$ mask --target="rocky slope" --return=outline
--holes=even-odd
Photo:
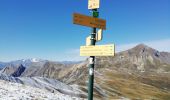
[[[27,68],[23,74],[20,76],[32,76],[30,77],[34,76],[38,76],[50,78],[55,78],[57,76],[62,76],[62,73],[64,73],[59,71],[63,70],[61,71],[68,70],[66,69],[70,66],[72,66],[72,64],[67,64],[52,62],[49,61],[47,62],[43,65],[41,66],[42,65],[31,64],[29,68]]]
[[[63,94],[58,92],[52,93],[46,90],[32,87],[25,85],[17,83],[9,82],[1,80],[0,81],[0,100],[86,100],[84,99],[68,95]]]
[[[21,65],[16,65],[10,64],[6,64],[4,68],[1,70],[0,69],[0,73],[3,73],[10,76],[13,74],[15,74],[13,73],[17,71],[19,67],[24,67]]]
[[[30,86],[37,88],[46,90],[52,93],[56,93],[60,92],[60,93],[68,95],[77,97],[81,97],[85,98],[86,96],[86,94],[77,88],[73,86],[67,85],[66,84],[54,79],[44,78],[46,77],[17,77],[9,76],[5,74],[2,74],[1,72],[0,76],[0,80],[5,80],[3,81],[17,83],[25,85]]]

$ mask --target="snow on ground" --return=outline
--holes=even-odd
[[[62,94],[58,92],[54,93],[52,93],[44,89],[45,90],[37,88],[36,88],[29,86],[24,85],[17,83],[8,82],[3,80],[0,80],[0,100],[84,100],[86,99],[82,99],[77,97],[70,97],[72,96]]]

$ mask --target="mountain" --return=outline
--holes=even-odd
[[[33,65],[36,66],[43,66],[47,61],[48,60],[44,60],[33,58],[29,59],[24,59],[8,62],[4,63],[0,71],[0,73],[2,73],[12,76],[17,77],[21,76],[22,73],[31,66]]]
[[[3,69],[0,70],[0,73],[2,73],[6,74],[10,76],[11,75],[17,70],[20,65],[6,64]]]
[[[160,52],[143,44],[141,44],[129,50],[118,53],[115,57],[112,58],[112,57],[109,58],[107,57],[104,58],[107,59],[113,63],[117,68],[121,67],[119,65],[123,66],[124,69],[135,72],[155,72],[157,73],[161,71],[162,73],[164,72],[168,72],[170,71],[169,67],[170,61],[170,53],[164,52]]]
[[[39,64],[42,65],[46,62],[48,61],[46,60],[45,60],[34,58],[30,58],[32,59],[23,59],[14,61],[8,62],[9,64],[18,65],[22,64],[23,66],[28,67],[33,63]]]
[[[96,57],[96,60],[94,73],[95,77],[94,82],[94,98],[99,100],[128,99],[148,99],[169,100],[170,96],[170,53],[166,52],[160,52],[143,44],[139,44],[133,48],[122,52],[117,53],[114,57]],[[75,86],[81,90],[85,93],[87,93],[88,75],[88,60],[78,63],[67,63],[55,62],[47,61],[41,64],[35,62],[30,64],[24,71],[21,75],[23,77],[42,77],[47,79],[51,79],[58,80],[70,86]],[[5,71],[9,73],[11,71]]]
[[[66,71],[70,68],[68,67],[75,65],[73,64],[65,64],[58,62],[59,63],[49,61],[47,62],[43,65],[42,66],[34,64],[30,65],[30,67],[25,70],[25,71],[21,76],[33,77],[36,76],[51,78],[58,79],[57,77],[62,77],[65,72]]]
[[[160,52],[143,44],[140,44],[133,48],[116,54],[114,57],[96,57],[96,62],[94,74],[95,74],[94,85],[94,94],[95,98],[102,99],[123,99],[121,98],[128,99],[154,99],[169,100],[170,96],[170,53],[166,52]],[[87,92],[88,74],[88,61],[87,61],[82,64],[69,68],[73,70],[71,70],[63,77],[60,80],[68,84],[77,84],[82,91]]]
[[[4,68],[4,67],[11,66],[17,66],[22,64],[24,67],[28,67],[32,64],[35,64],[41,66],[46,62],[49,60],[45,60],[34,58],[30,58],[32,59],[24,59],[18,60],[7,62],[0,62],[0,70]]]
[[[19,77],[25,70],[25,68],[22,64],[20,65],[7,64],[7,66],[6,64],[4,68],[0,70],[0,73],[3,73],[10,76]]]
[[[26,68],[21,64],[15,72],[11,74],[11,76],[16,77],[22,76],[21,75],[25,70]]]
[[[27,59],[29,60],[19,60],[10,62],[4,66],[4,67],[1,71],[0,69],[0,73],[2,73],[12,76],[17,77],[21,76],[28,77],[32,77],[37,76],[50,78],[59,79],[59,78],[64,76],[69,70],[71,66],[73,66],[77,64],[77,65],[80,63],[76,62],[55,62],[44,60],[35,60],[37,61],[33,60],[34,61]]]

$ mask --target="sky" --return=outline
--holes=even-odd
[[[86,43],[85,39],[91,34],[92,28],[73,24],[73,13],[78,13],[86,15],[91,16],[92,12],[87,8],[88,4],[88,0],[0,0],[0,61],[5,61],[3,62],[14,60],[32,58],[37,58],[50,60],[57,61],[77,61],[85,59],[85,57],[79,57],[79,50],[80,46],[84,46]],[[106,30],[103,31],[103,40],[97,43],[97,45],[112,44],[116,44],[116,52],[126,50],[138,44],[143,43],[156,49],[161,51],[165,51],[170,52],[170,0],[100,0],[99,17],[106,20]]]

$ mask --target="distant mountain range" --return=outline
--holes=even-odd
[[[21,64],[26,67],[28,67],[30,64],[35,63],[41,63],[42,64],[46,62],[48,60],[44,60],[35,58],[30,58],[32,59],[23,59],[14,61],[6,62],[0,62],[1,67],[6,67],[4,66],[12,65],[16,66],[17,65],[21,65]]]
[[[2,68],[6,66],[11,65],[15,66],[20,65],[22,64],[24,67],[28,67],[32,64],[34,64],[32,63],[36,64],[34,63],[42,65],[46,63],[47,62],[59,63],[66,64],[77,64],[83,61],[59,61],[61,62],[57,61],[52,61],[40,59],[35,58],[31,58],[29,59],[23,59],[14,61],[6,62],[0,62],[0,68]]]
[[[114,57],[96,57],[95,74],[94,95],[95,99],[103,100],[122,99],[154,99],[169,100],[170,96],[170,53],[166,52],[160,52],[143,44],[140,44],[135,47],[131,49],[121,52],[117,53]],[[31,60],[29,61],[18,61],[14,63],[9,63],[4,66],[0,73],[7,75],[11,77],[18,77],[18,79],[26,77],[32,77],[30,78],[39,77],[50,79],[58,80],[61,82],[70,86],[76,86],[82,93],[87,95],[88,70],[88,60],[80,62],[75,63],[53,62],[45,60]]]

